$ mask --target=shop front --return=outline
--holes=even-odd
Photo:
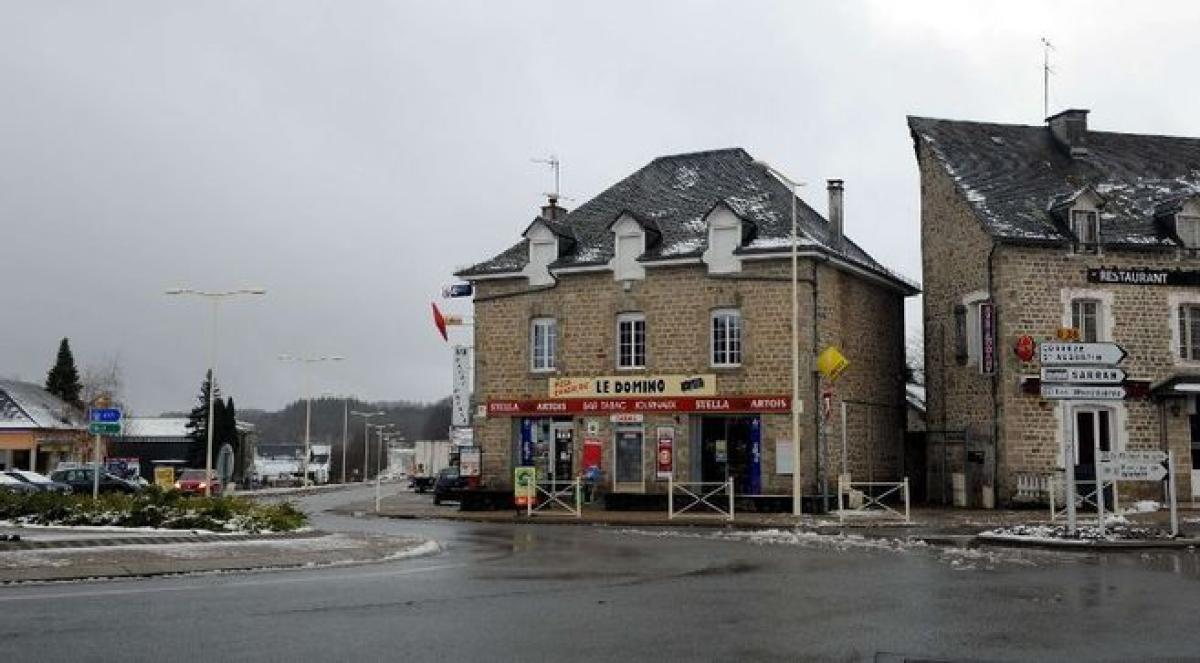
[[[486,405],[488,418],[511,417],[511,467],[536,467],[538,481],[571,481],[578,477],[597,482],[608,493],[666,493],[668,480],[718,482],[732,479],[739,494],[757,495],[763,493],[764,416],[790,413],[790,398],[776,395],[732,396],[715,395],[702,397],[555,398],[540,400],[491,400]]]

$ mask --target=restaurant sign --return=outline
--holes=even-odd
[[[759,396],[644,398],[548,399],[542,400],[492,400],[487,403],[488,416],[543,416],[583,414],[652,413],[657,412],[670,413],[689,412],[704,413],[790,413],[790,397],[782,395]]]
[[[549,383],[549,398],[583,399],[600,397],[605,398],[695,396],[708,396],[716,394],[716,376],[712,374],[690,374],[686,375],[635,375],[550,378]]]
[[[1190,270],[1177,270],[1138,268],[1101,268],[1087,268],[1087,281],[1093,283],[1128,285],[1175,286],[1200,286],[1200,271]]]

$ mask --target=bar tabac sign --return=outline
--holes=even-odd
[[[549,397],[558,399],[569,398],[637,397],[647,396],[658,397],[710,396],[716,394],[716,374],[689,374],[685,375],[638,375],[550,378],[549,383]]]

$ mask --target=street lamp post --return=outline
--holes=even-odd
[[[802,405],[799,396],[799,314],[798,273],[798,235],[797,208],[798,188],[804,184],[795,182],[767,163],[758,160],[758,165],[774,175],[789,186],[791,190],[791,296],[792,303],[791,338],[792,344],[791,409],[793,459],[793,515],[799,516],[802,512],[802,498],[801,461],[799,434],[799,417]],[[816,310],[811,313],[816,316]]]
[[[377,432],[377,457],[375,487],[375,512],[379,513],[381,504],[381,480],[382,458],[383,442],[386,429],[394,427],[394,423],[375,425]]]
[[[240,295],[266,295],[266,290],[262,288],[245,288],[227,291],[201,291],[189,288],[175,288],[164,291],[166,295],[174,296],[189,295],[205,298],[212,303],[212,316],[210,342],[209,375],[207,436],[204,493],[206,497],[210,495],[213,450],[214,408],[214,394],[216,386],[217,334],[218,314],[219,304],[223,299]]]
[[[365,482],[369,473],[368,463],[369,457],[369,418],[386,414],[382,411],[370,412],[351,411],[350,416],[360,416],[364,418],[364,443],[363,476],[362,481]]]
[[[341,449],[341,483],[346,484],[346,458],[348,438],[349,397],[344,397],[343,400],[344,413],[342,442]]]
[[[327,355],[299,357],[287,354],[280,354],[277,359],[284,361],[300,362],[304,367],[305,398],[306,402],[305,431],[305,446],[302,464],[302,485],[309,486],[308,472],[311,455],[310,433],[311,421],[311,403],[312,399],[311,386],[310,366],[318,362],[335,361],[343,361],[344,357],[336,355]]]

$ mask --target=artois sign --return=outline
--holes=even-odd
[[[549,380],[549,398],[566,399],[652,397],[679,397],[710,396],[716,394],[716,376],[712,374],[690,374],[686,375],[635,375],[555,378]]]

